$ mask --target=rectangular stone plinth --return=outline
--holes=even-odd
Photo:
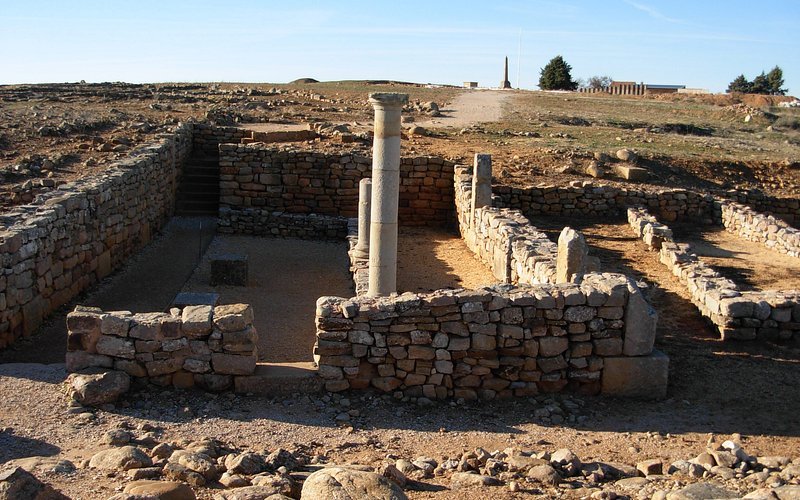
[[[248,260],[246,255],[240,254],[221,254],[211,258],[211,276],[210,283],[212,286],[221,285],[246,286],[248,277]]]
[[[606,395],[622,397],[648,399],[662,399],[666,397],[667,390],[669,357],[660,351],[654,350],[649,356],[639,356],[605,357],[602,378],[602,393]]]

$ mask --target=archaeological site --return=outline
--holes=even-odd
[[[800,499],[800,136],[771,126],[763,105],[713,102],[709,96],[526,92],[510,89],[507,58],[502,90],[439,88],[384,82],[340,85],[303,82],[285,86],[80,84],[0,87],[0,191],[0,498],[218,499],[310,498],[721,498]],[[758,132],[761,150],[778,155],[740,163],[703,156]],[[673,106],[668,118],[649,111],[625,125],[614,121],[605,106],[646,106]],[[722,110],[730,130],[717,123],[679,128],[675,120],[701,120],[691,106]]]

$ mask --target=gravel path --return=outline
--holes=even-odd
[[[433,118],[431,120],[417,123],[422,127],[435,128],[452,127],[459,128],[468,127],[479,123],[499,121],[503,115],[503,103],[512,96],[513,92],[495,90],[466,91],[458,96],[442,110],[442,116]]]

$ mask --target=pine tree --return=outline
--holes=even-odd
[[[736,92],[745,93],[749,93],[751,90],[751,84],[743,74],[741,74],[732,81],[729,85],[727,91],[729,93]]]
[[[755,78],[751,84],[751,88],[750,92],[756,94],[770,94],[771,90],[769,82],[765,73],[763,72]]]
[[[784,85],[783,75],[782,71],[780,67],[776,65],[766,76],[767,83],[769,88],[769,93],[776,95],[785,95],[786,89],[780,88]]]
[[[576,90],[578,83],[572,80],[571,73],[571,66],[565,62],[561,55],[553,58],[541,71],[539,82],[539,87],[543,90]]]

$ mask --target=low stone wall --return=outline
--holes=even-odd
[[[666,391],[667,358],[652,350],[655,336],[656,316],[635,285],[621,275],[590,275],[579,285],[500,286],[473,291],[451,290],[377,298],[358,297],[354,298],[322,297],[317,302],[315,357],[327,390],[335,391],[373,387],[385,392],[400,391],[404,396],[442,399],[451,397],[469,399],[520,396],[570,389],[584,392],[660,398]]]
[[[742,292],[735,282],[722,276],[692,253],[689,245],[677,243],[665,232],[661,232],[659,259],[688,288],[693,302],[704,316],[714,324],[723,340],[732,339],[744,340],[763,339],[800,339],[800,290],[776,291]],[[647,234],[647,228],[656,226],[667,227],[660,224],[643,209],[631,209],[628,214],[631,225],[640,235]],[[659,249],[654,245],[648,245],[653,250]]]
[[[220,206],[233,213],[251,208],[277,212],[304,214],[315,214],[339,217],[353,217],[357,215],[359,180],[371,176],[371,159],[364,156],[288,150],[257,144],[221,144],[220,149]],[[437,157],[402,158],[400,168],[399,223],[403,225],[421,225],[442,226],[453,220],[453,164]]]
[[[660,250],[663,242],[673,242],[673,237],[671,229],[665,225],[658,222],[656,218],[651,215],[645,210],[641,208],[629,208],[627,212],[628,214],[628,221],[637,236],[641,238],[649,250]]]
[[[128,158],[115,163],[103,173],[60,186],[57,190],[38,196],[34,203],[14,208],[0,216],[0,348],[4,348],[20,336],[30,334],[36,330],[45,316],[109,274],[149,241],[152,233],[159,230],[173,212],[177,183],[182,167],[191,150],[192,125],[181,125],[174,133],[162,135],[158,142],[133,150]]]
[[[206,123],[193,123],[192,128],[193,132],[192,139],[193,152],[197,155],[201,155],[215,157],[219,155],[219,144],[240,144],[244,138],[251,137],[251,132],[241,128],[235,127],[210,125]]]
[[[507,283],[534,284],[547,283],[555,283],[557,247],[545,234],[539,231],[517,210],[488,207],[482,207],[472,211],[471,205],[472,193],[472,167],[457,165],[455,169],[454,195],[460,232],[465,243],[489,268],[498,280]]]
[[[800,223],[800,200],[796,199],[771,197],[755,191],[729,191],[697,192],[681,189],[660,189],[651,187],[623,188],[589,182],[585,182],[576,185],[564,186],[551,185],[522,188],[507,186],[494,186],[493,191],[496,197],[495,206],[520,210],[527,217],[550,215],[624,216],[627,209],[633,207],[642,207],[663,221],[691,220],[696,222],[709,223],[719,223],[719,210],[714,200],[726,200],[747,206],[790,224]]]
[[[671,221],[686,219],[698,219],[711,223],[713,215],[713,197],[708,194],[676,189],[623,189],[606,185],[597,185],[593,183],[585,183],[581,186],[557,186],[553,185],[524,188],[505,186],[494,186],[493,191],[497,198],[496,206],[520,210],[527,217],[547,215],[569,215],[602,216],[611,215],[624,216],[628,207],[641,206],[653,212],[662,220]]]
[[[68,373],[97,368],[122,371],[135,379],[161,386],[173,386],[179,388],[199,387],[216,391],[234,388],[235,377],[251,375],[256,368],[258,335],[253,325],[253,312],[251,306],[244,304],[216,306],[187,306],[183,310],[173,309],[168,313],[132,313],[125,311],[107,312],[94,308],[78,307],[67,316],[68,344],[66,366]]]
[[[717,204],[721,221],[726,230],[747,240],[762,243],[767,247],[794,257],[800,257],[800,231],[792,227],[787,223],[770,215],[761,214],[746,206],[737,203],[724,200],[719,200]]]
[[[303,239],[344,240],[347,236],[348,219],[344,217],[330,216],[315,214],[303,214],[282,212],[259,208],[234,209],[227,207],[221,207],[219,213],[218,232],[228,234],[249,234],[263,236],[290,237]]]

